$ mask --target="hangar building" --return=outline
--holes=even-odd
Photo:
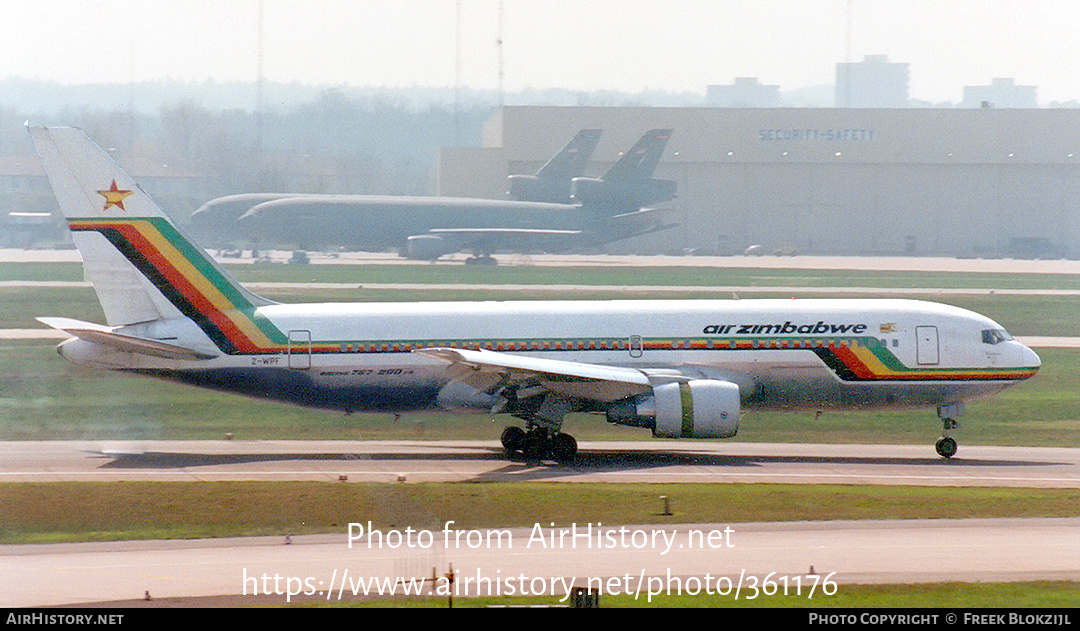
[[[677,228],[605,247],[608,252],[673,253],[693,250],[735,255],[756,244],[766,250],[805,254],[954,256],[1052,258],[1080,256],[1080,109],[882,109],[551,107],[502,107],[485,125],[481,148],[444,149],[439,166],[440,195],[503,198],[508,174],[533,173],[581,128],[600,128],[603,134],[586,175],[600,175],[649,128],[675,129],[654,177],[678,181],[678,198],[664,204]]]

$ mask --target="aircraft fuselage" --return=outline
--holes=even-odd
[[[65,357],[82,364],[144,373],[210,388],[315,407],[352,411],[404,411],[436,407],[485,411],[491,404],[476,392],[453,388],[444,363],[414,352],[423,348],[481,349],[590,364],[629,367],[653,374],[674,370],[684,377],[725,380],[738,384],[743,406],[752,409],[896,408],[947,405],[984,398],[1032,375],[1040,364],[1036,355],[1017,341],[992,337],[1002,327],[978,314],[938,304],[903,300],[733,300],[727,301],[505,302],[462,303],[274,305],[258,307],[252,314],[235,313],[233,326],[201,325],[211,339],[225,338],[227,350],[214,359],[190,361],[125,352],[82,340],[69,340],[60,350]]]

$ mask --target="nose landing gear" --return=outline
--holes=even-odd
[[[957,443],[952,437],[943,436],[936,441],[935,447],[938,454],[947,459],[952,457],[957,451]]]
[[[953,418],[942,418],[943,426],[942,437],[937,440],[935,446],[937,453],[944,458],[948,459],[955,455],[958,449],[957,442],[953,438],[948,435],[950,431],[959,427],[959,422]]]
[[[942,437],[936,441],[935,447],[938,454],[944,458],[948,459],[955,455],[957,451],[957,444],[955,440],[949,436],[949,432],[959,427],[959,421],[956,419],[965,413],[965,407],[963,403],[958,403],[954,404],[937,406],[938,417],[942,420]]]

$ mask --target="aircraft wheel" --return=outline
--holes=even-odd
[[[949,437],[943,437],[937,440],[935,447],[938,454],[947,459],[952,457],[957,451],[957,444],[955,440]]]
[[[559,433],[554,436],[552,442],[552,454],[554,459],[559,462],[570,462],[577,456],[577,442],[570,434]]]
[[[525,431],[518,427],[514,426],[508,426],[503,431],[501,435],[501,442],[508,455],[515,453],[521,450],[526,437]]]
[[[545,431],[541,430],[535,430],[527,433],[523,439],[522,444],[522,450],[527,461],[534,462],[542,460],[548,453],[550,444]]]

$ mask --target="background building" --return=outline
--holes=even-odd
[[[648,128],[672,127],[675,131],[654,177],[678,181],[678,198],[665,204],[678,228],[605,247],[612,252],[678,252],[697,250],[734,254],[758,244],[766,250],[815,254],[843,254],[1055,257],[1080,254],[1080,111],[1073,109],[795,109],[512,107],[500,109],[485,125],[482,148],[444,149],[439,172],[440,194],[502,198],[508,174],[534,172],[581,128],[599,128],[604,131],[587,175],[600,175]]]
[[[909,65],[905,63],[890,63],[885,55],[867,55],[861,63],[839,63],[836,67],[835,103],[837,107],[868,108],[902,108],[908,106],[909,92]]]
[[[708,85],[706,93],[706,105],[713,107],[781,107],[781,100],[780,89],[778,85],[762,85],[757,78],[736,78],[733,84],[727,85]]]
[[[1016,86],[1013,78],[994,78],[989,86],[964,86],[962,107],[1033,108],[1037,107],[1037,89],[1033,86]]]

